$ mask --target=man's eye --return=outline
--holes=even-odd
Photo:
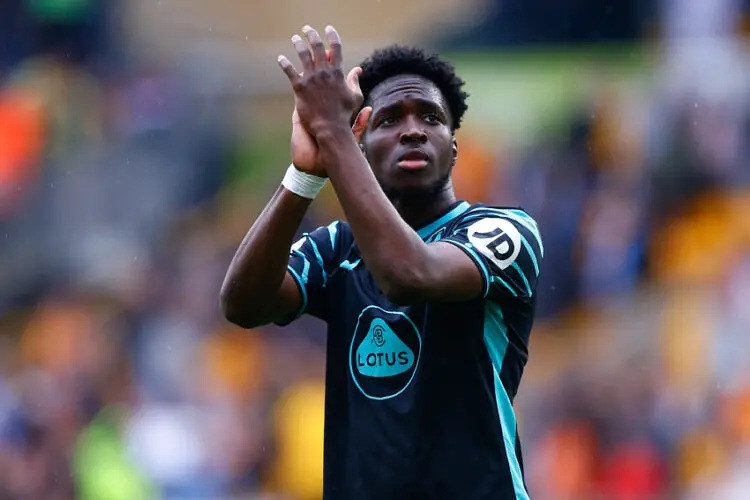
[[[380,120],[380,125],[391,125],[396,123],[396,119],[393,117],[386,117]]]
[[[424,120],[428,123],[440,123],[440,120],[441,121],[439,116],[433,113],[429,113],[424,116]]]

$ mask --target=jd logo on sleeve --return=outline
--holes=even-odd
[[[370,306],[361,311],[355,330],[350,348],[350,372],[356,386],[368,399],[379,400],[390,399],[402,393],[412,381],[417,368],[421,351],[421,337],[416,326],[405,313],[388,311],[376,306]]]

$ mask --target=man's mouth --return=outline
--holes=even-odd
[[[420,170],[426,167],[429,161],[429,157],[423,150],[415,149],[407,152],[400,157],[397,164],[399,168],[406,170]]]

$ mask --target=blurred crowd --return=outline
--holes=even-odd
[[[221,319],[217,292],[237,243],[269,196],[268,181],[238,182],[233,176],[238,149],[248,131],[238,130],[220,90],[188,65],[168,67],[148,59],[126,57],[113,40],[117,4],[82,0],[15,0],[0,3],[0,407],[0,499],[319,499],[322,471],[324,328],[307,317],[284,329],[239,330]],[[516,406],[524,439],[528,485],[535,499],[750,499],[750,98],[745,43],[725,26],[700,45],[665,44],[646,91],[598,86],[558,124],[542,124],[533,142],[522,148],[490,149],[468,125],[460,134],[461,158],[454,174],[459,196],[473,201],[522,206],[539,221],[546,248],[539,291],[539,319],[532,339],[531,358]],[[337,210],[330,192],[317,204],[304,229],[324,223]],[[701,19],[721,23],[722,15],[684,17],[675,0],[674,30]],[[730,0],[717,0],[713,5],[733,6]]]

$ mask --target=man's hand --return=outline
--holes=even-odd
[[[316,140],[303,126],[296,105],[292,117],[291,151],[292,163],[300,170],[313,175],[323,177],[327,176]],[[366,107],[358,115],[352,128],[355,139],[358,143],[365,132],[372,108]],[[359,91],[357,78],[362,69],[358,67],[354,67],[349,73],[346,80],[349,87],[354,91]]]
[[[358,84],[359,70],[349,73],[352,77],[351,86],[346,81],[342,67],[342,45],[339,35],[333,27],[327,27],[326,32],[330,47],[328,55],[319,33],[307,25],[303,29],[307,42],[297,35],[292,36],[292,40],[301,62],[303,70],[301,75],[285,56],[279,56],[278,63],[289,79],[295,94],[296,108],[300,121],[313,137],[324,131],[337,130],[348,128],[351,118],[361,107],[364,98]]]

